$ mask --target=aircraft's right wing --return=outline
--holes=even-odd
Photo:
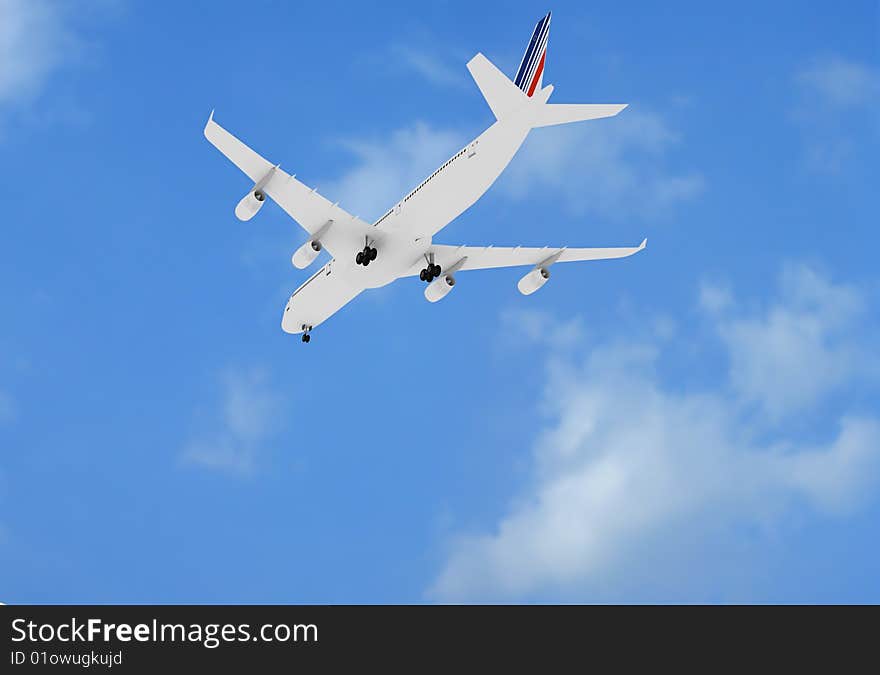
[[[638,247],[580,248],[488,247],[432,245],[428,252],[434,254],[434,262],[444,270],[451,268],[458,270],[486,269],[522,266],[534,266],[564,262],[612,259],[630,256],[646,248],[646,238]],[[425,265],[423,260],[419,260],[411,267],[406,276],[417,275]]]
[[[310,234],[314,234],[326,226],[328,222],[333,221],[321,236],[321,242],[331,253],[334,248],[341,250],[347,248],[353,251],[363,246],[365,236],[375,236],[375,230],[369,223],[347,212],[298,180],[264,158],[214,121],[212,112],[204,130],[205,137],[256,184],[266,180],[260,188]]]

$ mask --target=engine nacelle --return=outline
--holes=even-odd
[[[449,274],[444,274],[439,278],[431,282],[426,288],[424,294],[426,298],[429,302],[436,302],[443,298],[451,291],[455,284],[455,278]]]
[[[261,190],[257,189],[251,191],[240,200],[235,209],[235,214],[238,219],[242,221],[247,221],[254,217],[263,205],[265,201],[265,195]]]
[[[301,246],[292,256],[292,264],[299,269],[303,269],[309,266],[315,259],[322,249],[321,241],[315,240],[310,240]]]
[[[530,295],[543,286],[550,277],[550,273],[548,269],[544,267],[540,267],[532,270],[526,275],[520,279],[517,285],[518,290],[524,295]]]

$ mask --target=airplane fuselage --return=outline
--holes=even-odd
[[[378,250],[378,257],[367,267],[355,262],[356,249],[346,257],[340,257],[330,261],[294,292],[287,304],[282,321],[282,328],[288,332],[297,333],[319,325],[364,290],[384,286],[409,273],[414,266],[424,265],[426,255],[432,243],[432,237],[479,200],[503,172],[521,146],[531,128],[530,109],[528,105],[518,114],[496,122],[447,161],[376,221],[370,244]]]
[[[477,246],[433,243],[434,236],[481,198],[506,168],[532,129],[613,117],[623,110],[627,104],[548,103],[554,85],[542,85],[551,17],[550,12],[536,23],[514,78],[510,79],[481,52],[469,60],[466,66],[497,122],[461,149],[372,223],[361,219],[256,152],[215,121],[213,110],[204,129],[204,136],[254,183],[234,208],[240,221],[250,221],[269,197],[308,233],[309,238],[290,256],[293,266],[302,270],[313,264],[322,249],[334,256],[289,297],[282,319],[282,329],[289,333],[302,333],[302,342],[309,343],[312,330],[366,289],[381,287],[404,277],[415,276],[425,283],[424,298],[432,304],[447,296],[456,284],[459,271],[521,267],[531,268],[516,284],[521,295],[532,295],[550,278],[549,267],[558,263],[626,258],[646,248],[647,238],[638,246],[621,247]]]

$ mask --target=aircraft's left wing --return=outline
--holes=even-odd
[[[488,247],[432,245],[428,252],[434,256],[434,263],[440,266],[442,270],[454,269],[455,271],[523,266],[536,266],[553,264],[557,262],[568,262],[622,258],[635,254],[646,247],[647,238],[637,247],[583,248]],[[419,260],[408,271],[406,276],[417,275],[425,265],[425,261]]]
[[[281,169],[279,165],[274,165],[214,121],[212,112],[204,130],[206,138],[269,196],[311,235],[321,232],[321,243],[332,253],[333,249],[342,250],[346,248],[354,250],[363,245],[365,236],[375,237],[375,230],[370,224],[344,210]]]

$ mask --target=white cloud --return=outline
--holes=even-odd
[[[367,218],[378,218],[390,206],[462,146],[465,141],[464,136],[459,132],[434,128],[425,123],[417,122],[411,126],[394,131],[389,140],[347,140],[342,143],[358,158],[355,166],[340,178],[328,184],[327,192],[349,211]]]
[[[0,0],[0,104],[21,102],[37,94],[50,74],[67,60],[71,52],[76,50],[78,44],[75,35],[67,23],[67,10],[62,3],[39,0]]]
[[[875,145],[880,132],[877,111],[880,100],[880,71],[873,67],[834,55],[812,59],[810,64],[795,75],[795,81],[799,88],[800,98],[793,112],[794,119],[803,128],[805,149],[804,160],[808,170],[824,173],[838,173],[867,145]]]
[[[874,102],[880,97],[880,75],[874,68],[837,56],[826,56],[826,57],[814,59],[812,63],[797,74],[797,81],[813,93],[819,95],[824,103],[837,108],[844,109],[856,107]]]
[[[824,131],[818,135],[810,136],[805,143],[804,163],[809,170],[820,173],[836,174],[842,171],[856,150],[856,145],[852,139],[833,135],[825,136],[830,132]]]
[[[463,62],[452,65],[447,60],[437,53],[428,51],[424,48],[418,48],[399,44],[393,46],[391,50],[391,60],[431,83],[442,87],[460,87],[470,80]]]
[[[715,313],[720,312],[730,307],[733,301],[731,292],[727,287],[706,283],[700,285],[699,303],[701,308],[711,313]]]
[[[631,106],[612,119],[535,130],[527,140],[519,156],[515,158],[499,185],[511,197],[517,199],[532,199],[535,194],[557,194],[563,197],[568,208],[577,213],[592,212],[611,217],[625,217],[635,214],[649,216],[694,197],[702,191],[705,181],[697,171],[671,171],[667,165],[667,155],[680,141],[680,136],[670,128],[660,116]]]
[[[863,334],[864,300],[856,288],[832,283],[805,265],[787,265],[782,272],[780,301],[763,313],[742,315],[732,311],[719,318],[718,329],[730,354],[730,378],[733,388],[746,402],[757,404],[771,419],[802,412],[861,376],[877,374],[877,363],[873,351],[859,336]]]
[[[686,598],[718,598],[717,586],[703,596],[693,590],[721,574],[713,563],[718,540],[731,547],[725,532],[744,528],[765,534],[786,525],[786,516],[801,506],[825,516],[845,514],[860,506],[880,477],[880,420],[852,409],[835,421],[829,437],[805,443],[781,425],[758,433],[738,404],[737,386],[724,382],[715,390],[689,392],[665,384],[659,375],[663,354],[658,346],[625,338],[592,348],[584,359],[550,348],[543,403],[552,420],[533,448],[533,475],[528,486],[489,532],[458,535],[451,540],[447,561],[428,593],[439,600],[500,600],[525,599],[549,592],[571,599],[616,598],[613,588],[623,588],[638,576],[645,587],[660,591],[681,585]],[[832,301],[848,306],[861,300],[851,289],[834,285],[806,268],[793,268],[784,275],[780,299],[771,309],[738,319],[768,326],[777,312],[786,312],[810,324],[817,320],[852,326],[852,308],[832,310],[823,304]],[[818,340],[819,350],[810,357],[828,358],[826,341]],[[774,340],[759,332],[748,339]],[[760,351],[760,343],[742,359]],[[820,319],[811,313],[821,304]],[[681,580],[683,566],[688,569],[687,579]]]
[[[209,468],[241,474],[249,474],[257,468],[257,462],[266,442],[279,427],[282,409],[282,400],[269,389],[265,373],[258,369],[244,370],[230,370],[223,376],[223,396],[217,411],[199,421],[199,433],[187,443],[183,450],[182,456],[185,461]]]
[[[532,310],[514,309],[507,309],[502,312],[500,317],[503,327],[499,333],[503,336],[509,336],[513,339],[520,339],[524,338],[531,342],[545,342],[556,349],[563,349],[575,346],[584,339],[585,333],[581,317],[576,317],[561,321],[544,312]]]

